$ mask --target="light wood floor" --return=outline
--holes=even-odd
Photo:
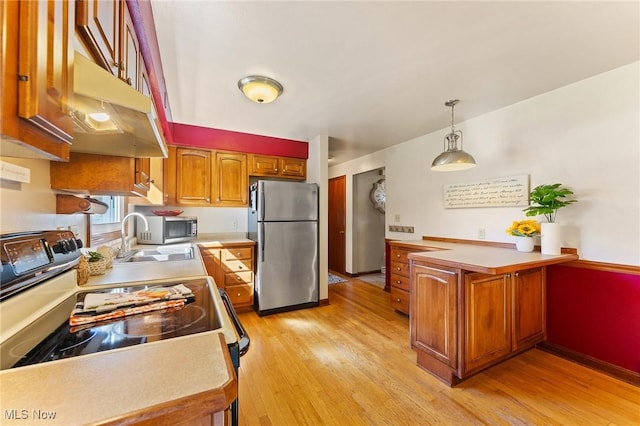
[[[449,388],[416,365],[416,354],[409,348],[408,318],[389,309],[388,292],[353,278],[351,282],[329,285],[329,306],[260,317],[252,312],[239,315],[251,338],[250,351],[240,360],[240,425],[458,425],[481,424],[535,425],[640,425],[640,388],[631,385],[539,350],[531,350],[477,375],[454,388]]]

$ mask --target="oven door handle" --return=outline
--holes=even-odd
[[[248,352],[250,344],[250,338],[237,316],[229,297],[225,290],[220,288],[219,293],[225,305],[225,307],[233,323],[237,333],[239,337],[239,355],[242,356]]]

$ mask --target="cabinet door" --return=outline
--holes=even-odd
[[[278,157],[268,156],[254,155],[250,155],[250,175],[255,176],[277,176],[279,172],[278,162]]]
[[[294,178],[301,179],[306,179],[306,159],[290,158],[284,157],[280,159],[281,167],[280,174],[284,177]]]
[[[70,37],[74,34],[70,30],[74,12],[71,1],[20,1],[19,24],[18,82],[18,115],[62,141],[72,142],[73,123],[68,113],[73,94],[73,75],[71,66],[73,62],[73,50],[70,43]]]
[[[437,359],[453,369],[457,369],[458,344],[456,339],[458,326],[457,319],[458,310],[457,306],[458,296],[458,273],[452,271],[436,269],[422,265],[415,262],[412,267],[410,313],[410,331],[412,347],[421,351]]]
[[[81,39],[85,44],[97,63],[117,76],[120,76],[120,69],[119,54],[120,32],[122,24],[122,15],[125,5],[124,0],[76,0],[76,26]]]
[[[139,42],[133,26],[130,15],[126,7],[123,10],[123,14],[122,47],[119,60],[121,65],[120,70],[120,78],[135,89],[142,92],[140,80],[141,76],[141,57],[139,49]]]
[[[546,328],[545,291],[544,271],[542,267],[530,270],[520,271],[513,274],[512,280],[513,302],[513,331],[512,335],[513,343],[513,350],[516,351],[532,347],[536,344],[545,340]]]
[[[218,288],[225,288],[225,278],[223,273],[221,273],[220,260],[220,249],[206,248],[201,246],[200,250],[205,267],[208,275],[213,278]]]
[[[465,351],[464,358],[465,362],[464,371],[466,373],[482,368],[509,354],[511,350],[511,287],[509,274],[497,275],[474,274],[465,275]]]
[[[185,205],[211,205],[211,152],[206,150],[201,150],[182,148],[176,148],[176,172],[177,176],[176,183],[176,187],[177,203]]]
[[[72,152],[69,162],[50,162],[50,183],[52,189],[67,190],[77,192],[87,192],[94,195],[146,196],[146,192],[136,185],[135,158],[112,156]]]
[[[145,192],[149,191],[150,187],[151,179],[151,162],[150,158],[135,158],[135,186],[141,190]]]
[[[247,158],[246,154],[215,151],[214,176],[214,204],[217,206],[248,206],[248,185]]]
[[[177,204],[177,148],[173,145],[168,145],[167,147],[168,153],[167,158],[162,159],[163,177],[162,175],[163,182],[162,186],[163,198],[163,205],[172,205]]]

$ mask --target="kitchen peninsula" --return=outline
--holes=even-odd
[[[528,349],[545,340],[546,332],[545,269],[547,265],[562,263],[578,259],[577,254],[544,255],[538,252],[525,253],[517,251],[508,244],[496,244],[425,237],[422,241],[394,242],[392,246],[408,249],[410,292],[410,335],[412,348],[417,351],[417,364],[451,386],[480,371]]]

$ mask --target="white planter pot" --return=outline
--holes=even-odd
[[[541,223],[541,253],[544,254],[558,255],[561,253],[562,235],[562,228],[560,224],[556,223]]]
[[[516,247],[518,251],[523,252],[532,252],[534,248],[534,238],[530,237],[525,237],[517,236],[516,239]]]

